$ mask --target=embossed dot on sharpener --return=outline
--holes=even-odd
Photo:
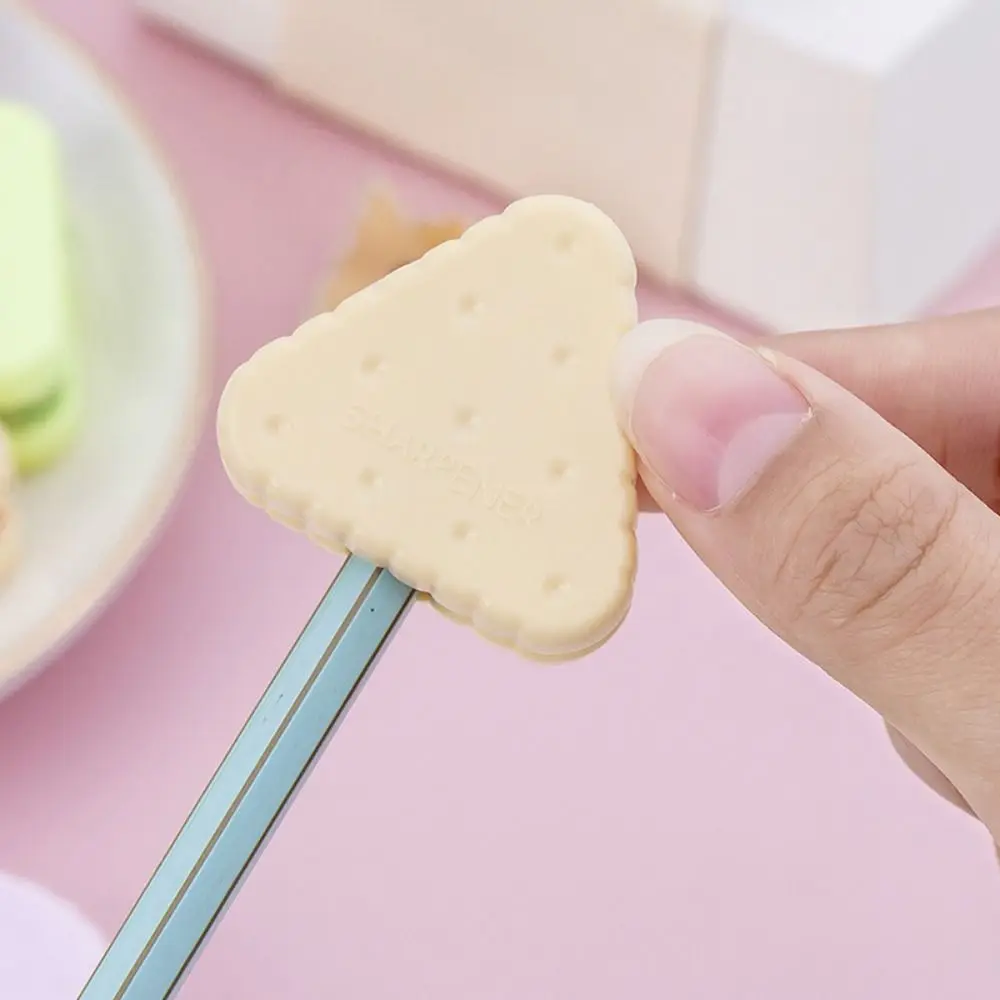
[[[551,359],[554,364],[558,366],[562,366],[566,365],[572,360],[573,354],[572,350],[567,345],[559,345],[554,348],[551,353]]]
[[[543,587],[544,592],[549,595],[555,595],[565,590],[567,586],[567,582],[562,576],[556,575],[551,575],[544,580]]]
[[[380,481],[378,473],[371,469],[363,469],[359,476],[359,481],[362,486],[366,488],[372,488],[378,485]]]
[[[577,243],[577,238],[575,234],[568,232],[564,232],[557,235],[555,241],[555,249],[561,254],[567,254],[573,251]]]
[[[455,539],[459,541],[464,541],[470,539],[472,532],[472,526],[466,522],[457,522],[452,529],[452,534]]]
[[[455,414],[455,422],[458,427],[466,429],[470,428],[476,423],[477,417],[476,412],[470,407],[460,407]]]
[[[554,459],[549,466],[549,471],[550,477],[554,480],[561,480],[565,478],[569,471],[569,464],[565,461],[561,459]]]
[[[280,433],[284,428],[286,424],[286,419],[284,415],[280,413],[272,413],[267,416],[264,422],[265,430],[269,433],[275,435]]]
[[[380,356],[372,354],[365,357],[361,364],[361,371],[363,375],[370,376],[375,374],[383,368],[384,364],[383,360]]]
[[[474,293],[466,293],[459,298],[458,305],[458,311],[464,317],[470,317],[475,315],[482,310],[483,304],[479,296]]]

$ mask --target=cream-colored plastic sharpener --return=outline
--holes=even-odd
[[[370,4],[333,0],[138,0],[141,7],[257,70],[278,88],[512,198],[553,189],[591,201],[617,220],[644,268],[657,278],[696,288],[719,303],[779,330],[898,320],[925,310],[986,250],[1000,229],[1000,201],[993,190],[1000,167],[1000,135],[983,116],[992,94],[1000,92],[1000,4],[995,0],[544,0],[384,0]]]
[[[492,639],[535,657],[573,657],[603,642],[620,624],[629,606],[635,567],[636,476],[632,451],[617,424],[608,383],[616,341],[636,323],[635,266],[628,244],[616,226],[593,205],[562,196],[537,196],[521,200],[367,287],[285,337],[266,344],[231,376],[219,404],[218,433],[221,457],[240,494],[281,522],[335,552],[344,549],[389,571],[403,584],[430,595],[440,607]]]

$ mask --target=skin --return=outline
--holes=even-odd
[[[810,365],[846,387],[923,448],[946,471],[996,513],[1000,510],[1000,309],[989,309],[947,318],[883,328],[804,334],[789,339],[783,352]],[[902,734],[887,724],[890,741],[910,769],[943,798],[966,811],[974,812],[952,782]],[[959,735],[965,727],[958,714],[946,722]],[[1000,725],[1000,701],[994,717]],[[993,826],[994,837],[1000,841],[1000,832]],[[994,749],[1000,754],[1000,738]]]
[[[760,341],[772,366],[808,399],[814,418],[794,443],[779,454],[747,491],[720,509],[705,513],[682,501],[648,466],[640,466],[646,488],[643,506],[664,511],[707,565],[760,620],[882,715],[896,751],[915,774],[946,800],[978,817],[1000,842],[1000,339],[1000,309],[890,327],[803,333]]]

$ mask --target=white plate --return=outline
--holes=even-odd
[[[23,485],[19,498],[26,521],[23,558],[9,582],[0,588],[0,692],[6,692],[63,645],[113,593],[135,563],[178,490],[200,428],[206,396],[208,349],[199,263],[184,212],[160,161],[121,100],[80,53],[31,14],[0,2],[0,98],[21,100],[38,108],[54,124],[62,141],[78,289],[78,311],[85,348],[88,404],[85,427],[72,453],[49,472]]]

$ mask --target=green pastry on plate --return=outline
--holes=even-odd
[[[79,367],[73,340],[64,199],[58,141],[48,123],[32,109],[15,103],[0,101],[0,422],[8,436],[16,468],[22,475],[39,471],[58,459],[73,441],[80,419]]]

